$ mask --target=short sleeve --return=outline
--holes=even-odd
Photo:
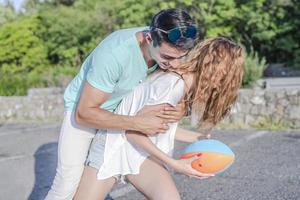
[[[171,76],[167,75],[168,77],[165,77],[162,79],[155,80],[154,82],[151,86],[150,98],[148,100],[146,104],[149,105],[155,105],[165,103],[167,103],[175,107],[179,101],[180,101],[183,96],[184,92],[184,82],[183,80],[173,76],[171,79],[169,78]]]
[[[91,65],[87,73],[87,77],[86,79],[90,85],[91,84],[94,87],[100,90],[108,93],[112,93],[113,92],[116,85],[120,76],[121,76],[121,70],[116,60],[111,53],[96,51],[91,56],[90,65]]]

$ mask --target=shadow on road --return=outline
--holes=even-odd
[[[55,175],[55,171],[57,163],[57,142],[51,142],[53,143],[48,143],[41,146],[37,150],[34,155],[35,159],[35,168],[34,166],[35,174],[35,180],[33,189],[31,193],[28,198],[28,200],[40,200],[44,199],[51,185]]]

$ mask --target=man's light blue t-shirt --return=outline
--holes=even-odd
[[[82,65],[80,71],[67,87],[64,94],[65,109],[68,111],[74,111],[79,100],[84,83],[86,81],[94,87],[104,92],[111,94],[108,100],[101,105],[100,107],[109,111],[113,111],[124,97],[126,95],[143,79],[147,76],[147,72],[152,71],[156,66],[149,69],[144,59],[135,34],[140,31],[147,30],[147,27],[141,27],[139,28],[124,29],[112,33],[103,40],[92,52],[86,59]]]

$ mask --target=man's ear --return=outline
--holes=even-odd
[[[151,44],[153,41],[150,33],[148,33],[150,32],[146,33],[145,37],[147,44]]]

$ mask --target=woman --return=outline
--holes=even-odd
[[[156,136],[148,137],[133,131],[115,130],[99,130],[92,144],[83,175],[75,199],[103,199],[117,180],[127,181],[132,184],[149,199],[180,199],[180,196],[172,179],[166,168],[171,168],[186,175],[200,179],[212,176],[211,174],[203,174],[191,168],[190,164],[195,158],[184,160],[177,160],[172,158],[172,152],[174,145],[174,139],[187,142],[195,141],[204,134],[176,129],[178,123],[173,123],[165,134],[160,134]],[[188,61],[182,64],[177,69],[159,70],[148,77],[145,81],[135,88],[133,92],[125,98],[117,108],[116,113],[123,115],[134,115],[142,108],[149,105],[167,103],[173,106],[183,98],[191,111],[193,121],[199,126],[206,125],[212,128],[229,112],[231,106],[236,100],[243,74],[243,55],[242,48],[226,38],[219,37],[202,41],[190,52]]]

